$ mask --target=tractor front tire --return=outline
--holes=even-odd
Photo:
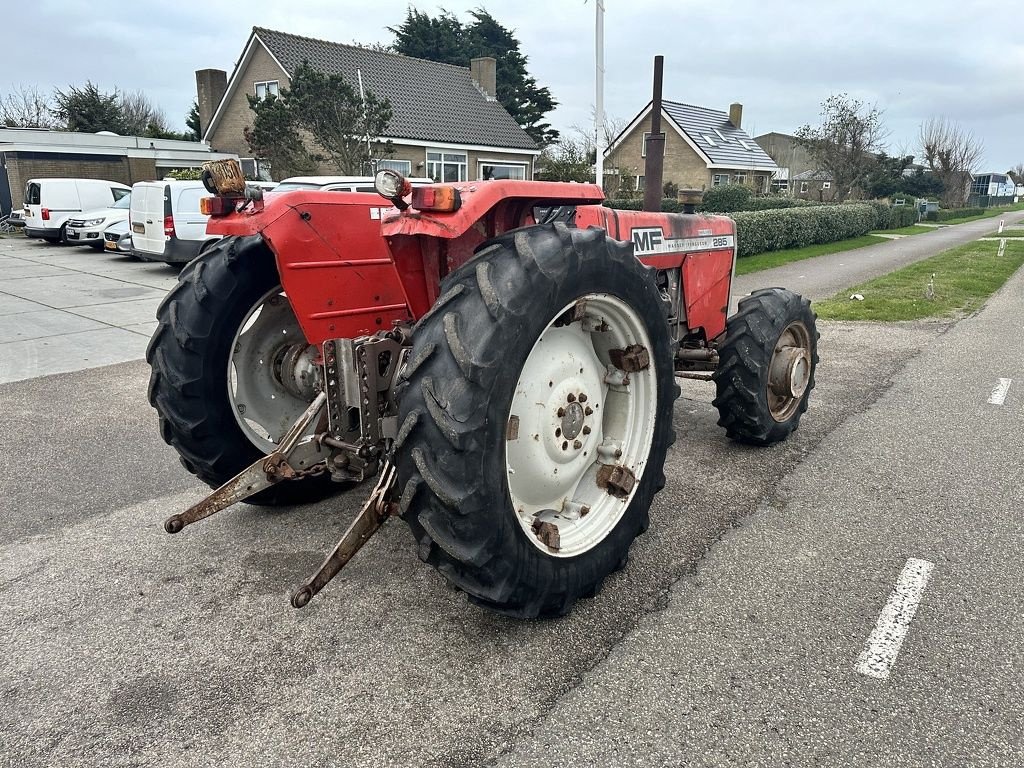
[[[246,408],[233,396],[230,370],[246,323],[265,340],[253,339],[254,343],[273,344],[284,338],[295,339],[297,325],[286,299],[280,292],[280,281],[273,255],[260,237],[230,238],[217,241],[182,269],[178,281],[157,309],[158,326],[148,346],[146,359],[152,367],[148,398],[158,413],[162,438],[177,451],[184,468],[215,489],[275,448],[272,437],[265,441],[235,413]],[[337,490],[326,473],[280,483],[245,500],[249,503],[275,505],[306,503],[326,497]],[[249,410],[265,412],[282,408],[288,393],[267,384],[267,366],[256,366],[256,361],[269,363],[274,353],[268,348],[235,376],[261,377],[259,386],[250,385]],[[289,410],[281,414],[273,428],[279,440],[290,415],[309,404],[294,398],[287,400]],[[276,315],[268,310],[264,323],[249,320],[269,295],[275,299]],[[283,330],[278,317],[292,318]]]
[[[728,319],[726,337],[719,347],[719,363],[713,374],[717,395],[713,402],[720,415],[718,424],[724,427],[729,438],[742,443],[765,446],[784,440],[798,427],[801,416],[807,409],[809,395],[815,384],[815,371],[818,364],[816,318],[809,301],[786,289],[770,288],[757,291],[739,301],[738,312]]]
[[[672,410],[679,389],[674,380],[666,306],[649,269],[639,262],[628,245],[607,239],[603,229],[578,230],[559,223],[519,229],[482,245],[474,258],[444,279],[439,299],[415,329],[411,353],[399,386],[399,429],[395,444],[400,511],[419,544],[418,555],[481,606],[522,619],[566,614],[578,598],[596,595],[607,575],[624,566],[633,540],[648,527],[648,508],[665,481],[662,465],[673,440]]]

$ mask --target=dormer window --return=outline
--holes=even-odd
[[[702,134],[702,137],[706,143],[710,146],[717,146],[717,142],[710,136],[706,134]]]

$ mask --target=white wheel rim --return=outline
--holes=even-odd
[[[655,430],[657,385],[653,354],[643,321],[627,303],[609,294],[589,294],[563,307],[539,336],[520,373],[509,413],[506,440],[506,476],[512,507],[528,539],[545,553],[559,557],[573,557],[589,551],[605,539],[622,518],[645,473]],[[612,364],[612,351],[638,346],[647,351],[651,363],[642,370],[626,372]],[[617,496],[597,483],[613,467],[625,467],[636,479],[627,492],[620,485]],[[558,547],[551,546],[550,530],[538,529],[545,522],[557,527]]]
[[[227,387],[230,406],[238,425],[254,445],[265,453],[274,451],[283,435],[302,414],[314,397],[312,389],[317,374],[313,362],[317,349],[307,343],[285,293],[277,285],[261,297],[247,313],[233,339],[227,367]],[[311,391],[308,397],[297,395],[296,391],[307,385]],[[291,376],[294,380],[287,388],[281,378]]]

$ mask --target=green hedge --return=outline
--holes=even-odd
[[[949,209],[942,209],[927,213],[925,218],[929,221],[943,222],[948,220],[979,215],[989,212],[989,209],[974,207],[969,208]]]
[[[875,213],[875,225],[871,228],[875,230],[897,229],[915,224],[917,220],[916,202],[909,199],[908,204],[901,206],[892,206],[887,203],[879,201],[859,201],[855,203],[846,203],[842,205],[861,204],[871,205]]]
[[[853,203],[841,205],[816,206],[760,211],[730,213],[736,223],[738,256],[742,257],[764,252],[838,241],[861,236],[874,229],[878,216],[874,205],[861,203]]]

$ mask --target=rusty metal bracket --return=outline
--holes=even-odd
[[[637,372],[647,369],[650,365],[650,355],[647,349],[643,346],[639,344],[628,345],[625,349],[610,349],[608,354],[612,365],[628,373]]]
[[[618,498],[626,498],[632,491],[636,483],[635,474],[627,467],[623,465],[603,465],[598,469],[597,480],[597,485],[606,490],[609,494]]]
[[[369,497],[335,547],[317,571],[304,581],[291,595],[291,605],[296,608],[302,608],[328,583],[333,579],[381,526],[397,507],[389,500],[395,484],[396,470],[388,460],[382,468],[377,483]]]
[[[181,513],[173,515],[163,522],[166,533],[176,534],[188,525],[210,516],[281,481],[318,471],[323,460],[318,442],[312,436],[299,442],[303,435],[318,416],[326,401],[326,396],[322,391],[284,436],[275,452],[259,459],[198,503]]]

